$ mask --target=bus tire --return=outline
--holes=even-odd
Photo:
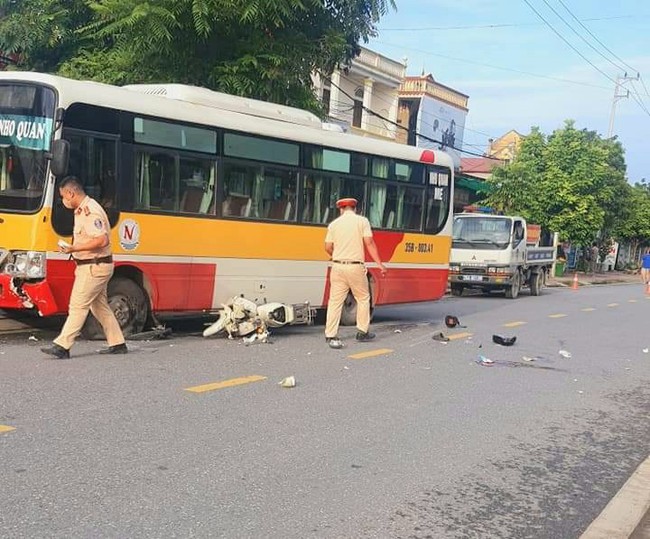
[[[345,300],[341,314],[341,325],[346,326],[356,326],[357,310],[357,304],[356,300],[351,292],[349,292]],[[371,277],[368,278],[369,283],[370,301],[370,319],[372,320],[374,313],[373,288],[373,281]]]
[[[108,284],[108,302],[119,323],[125,337],[139,333],[143,330],[148,316],[148,299],[144,290],[132,280],[124,277],[113,277]],[[83,337],[90,340],[102,340],[106,338],[100,323],[90,313],[82,330]]]

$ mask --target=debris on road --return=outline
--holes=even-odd
[[[644,352],[642,353],[648,354],[650,350],[647,348],[646,348],[642,350]]]
[[[294,376],[289,376],[280,381],[278,385],[285,388],[292,388],[296,386],[296,381]]]
[[[560,356],[566,359],[568,359],[572,358],[572,354],[569,352],[565,350],[561,350],[558,352]]]
[[[454,328],[456,327],[465,328],[468,326],[462,325],[461,325],[459,320],[456,316],[452,315],[447,315],[445,318],[445,323],[448,328]]]
[[[511,346],[515,344],[516,340],[516,336],[512,337],[504,337],[496,334],[492,336],[492,341],[496,344],[498,344],[502,346]]]
[[[432,339],[436,341],[445,343],[449,342],[450,339],[441,332],[436,332],[432,337]]]
[[[170,338],[172,335],[172,329],[164,326],[157,326],[151,330],[142,332],[129,336],[128,340],[142,341],[157,340],[162,340]]]
[[[304,324],[312,325],[315,315],[315,309],[312,309],[309,303],[291,305],[275,302],[258,305],[252,301],[240,296],[235,296],[227,304],[222,304],[222,308],[219,312],[218,319],[204,330],[203,336],[208,337],[225,332],[229,338],[244,337],[255,332],[268,335],[268,328],[276,328],[288,325]]]
[[[28,339],[30,341],[35,341],[35,342],[39,340],[36,336],[32,335],[30,335]]]
[[[400,329],[396,329],[395,328],[394,333],[402,333],[402,330]]]
[[[532,362],[537,360],[539,358],[534,357],[524,356],[522,356],[522,360],[528,362]]]
[[[484,356],[480,355],[476,362],[480,365],[485,366],[492,366],[494,365],[494,361]]]

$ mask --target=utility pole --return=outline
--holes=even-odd
[[[616,105],[619,100],[629,98],[630,94],[629,89],[626,89],[622,86],[631,81],[638,81],[641,75],[637,73],[637,77],[629,77],[626,72],[624,75],[617,77],[611,111],[610,116],[608,133],[607,138],[611,138],[613,136]]]

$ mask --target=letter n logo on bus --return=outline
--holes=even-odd
[[[135,250],[139,246],[140,232],[139,224],[135,221],[130,219],[127,219],[120,224],[119,233],[120,244],[123,249],[127,251]]]

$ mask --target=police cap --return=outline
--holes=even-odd
[[[358,201],[354,198],[342,198],[338,200],[337,200],[336,204],[337,208],[351,207],[356,208]]]

